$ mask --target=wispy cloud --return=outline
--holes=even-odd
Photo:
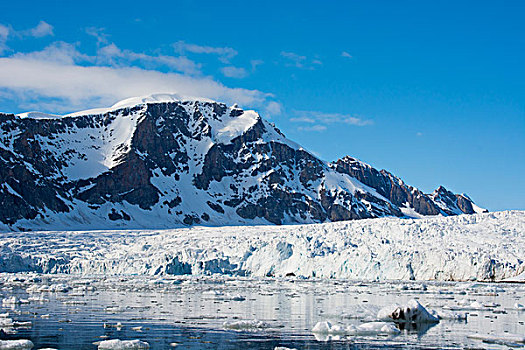
[[[0,24],[0,54],[2,54],[6,49],[7,51],[7,46],[6,44],[9,33],[9,29],[7,26]]]
[[[129,50],[121,49],[113,43],[102,47],[97,52],[97,61],[102,64],[108,64],[114,66],[127,66],[132,64],[138,62],[144,65],[148,68],[155,68],[159,66],[164,66],[176,71],[188,74],[200,74],[201,65],[183,56],[154,55],[150,55],[143,53],[139,53]]]
[[[11,56],[12,58],[28,60],[52,62],[64,64],[74,64],[75,62],[90,61],[94,61],[95,57],[90,56],[83,54],[77,50],[76,45],[59,41],[53,43],[39,51],[34,51],[27,53],[16,53]]]
[[[281,51],[281,56],[287,59],[292,62],[295,66],[299,68],[303,68],[306,60],[306,56],[299,55],[293,52],[291,52]]]
[[[298,129],[300,131],[306,131],[321,132],[326,130],[328,128],[324,125],[316,124],[315,125],[307,126],[299,126]]]
[[[344,50],[341,54],[342,57],[347,58],[353,58],[353,56],[347,52],[345,51]]]
[[[44,21],[40,21],[36,26],[28,29],[22,30],[15,30],[12,26],[8,25],[8,26],[0,24],[1,29],[0,30],[1,31],[0,35],[7,39],[8,36],[14,38],[19,38],[30,37],[39,38],[47,36],[54,36],[54,27],[48,23]]]
[[[86,34],[87,34],[93,37],[97,40],[97,44],[100,45],[105,45],[109,43],[108,39],[109,35],[105,33],[103,28],[93,27],[89,27],[85,29]]]
[[[176,52],[183,54],[186,52],[189,52],[197,54],[210,54],[217,55],[220,61],[224,63],[229,63],[231,59],[239,53],[235,49],[228,47],[221,47],[205,46],[194,44],[187,43],[183,41],[178,41],[172,45]]]
[[[137,52],[120,47],[110,42],[103,29],[92,27],[86,29],[86,33],[96,39],[97,49],[94,54],[87,54],[80,49],[80,44],[57,41],[40,50],[25,52],[12,52],[5,44],[12,38],[40,37],[53,34],[53,27],[42,20],[36,27],[21,31],[16,31],[9,25],[0,25],[0,63],[0,100],[8,100],[15,101],[19,107],[59,113],[111,105],[119,100],[131,97],[156,93],[175,93],[185,96],[202,97],[232,104],[237,103],[246,107],[255,108],[267,114],[280,114],[282,105],[275,101],[273,95],[256,90],[229,87],[210,76],[206,76],[202,73],[200,64],[186,57],[184,53],[206,54],[217,55],[221,61],[226,62],[237,55],[237,51],[227,47],[202,46],[180,42],[174,45],[181,55],[167,55],[160,53]],[[244,68],[228,65],[221,70],[225,76],[239,78],[246,77],[250,73]],[[254,67],[263,62],[255,61],[250,63]]]
[[[223,75],[227,77],[234,78],[243,78],[247,76],[248,75],[247,71],[243,68],[231,66],[227,66],[220,69]]]
[[[372,120],[364,119],[360,117],[347,114],[333,113],[327,113],[316,111],[300,111],[297,110],[293,111],[294,117],[290,118],[290,122],[301,124],[297,129],[304,131],[325,131],[329,125],[338,124],[342,124],[358,126],[364,126],[373,124]]]
[[[101,53],[97,56],[88,56],[78,51],[75,45],[59,42],[42,50],[23,54],[19,53],[0,58],[0,97],[5,96],[17,99],[24,105],[43,109],[50,112],[59,112],[110,105],[119,100],[130,97],[155,93],[178,93],[182,95],[208,98],[229,103],[237,103],[241,105],[258,108],[266,108],[273,96],[262,91],[228,87],[210,77],[192,76],[184,73],[166,72],[134,66],[102,64],[101,56],[112,57],[129,56],[128,60],[136,59],[149,60],[154,58],[115,47],[107,48],[105,53]],[[153,59],[162,60],[166,59],[160,56]]]
[[[282,112],[282,105],[278,102],[274,101],[270,101],[266,104],[265,109],[265,111],[269,114],[270,118],[271,116],[280,115]]]
[[[27,35],[29,35],[33,37],[38,38],[46,36],[53,36],[54,34],[53,30],[53,26],[44,21],[40,21],[36,27],[32,28],[27,31]]]
[[[264,64],[264,62],[263,60],[255,59],[253,60],[251,60],[250,63],[252,72],[254,72],[257,68],[259,66],[263,64]]]
[[[305,56],[293,52],[283,51],[279,54],[287,60],[286,66],[292,66],[298,68],[311,70],[315,69],[315,67],[323,64],[321,60],[317,59],[309,59]]]
[[[35,27],[24,30],[15,30],[12,26],[0,24],[0,54],[8,50],[7,42],[9,38],[21,38],[30,37],[39,38],[54,35],[53,26],[44,21],[40,21]]]

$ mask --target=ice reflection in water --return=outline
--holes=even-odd
[[[0,314],[17,322],[32,321],[32,326],[27,328],[11,327],[4,321],[0,321],[0,339],[31,339],[35,344],[35,349],[50,347],[61,349],[97,349],[93,343],[106,339],[140,339],[149,343],[152,349],[178,348],[211,349],[273,349],[278,346],[301,349],[407,348],[505,348],[509,345],[520,347],[524,344],[495,344],[469,338],[472,334],[512,334],[525,335],[525,312],[518,310],[516,304],[525,304],[525,284],[435,283],[429,282],[377,283],[331,280],[271,279],[232,278],[222,276],[202,278],[190,277],[113,277],[77,277],[57,275],[2,274],[0,278],[0,298],[9,301],[0,305]],[[401,333],[397,335],[387,334],[356,335],[338,334],[314,334],[310,331],[318,321],[328,320],[342,328],[376,320],[379,309],[394,303],[403,304],[414,298],[443,317],[452,318],[456,315],[467,315],[467,320],[442,320],[437,324],[400,324]]]

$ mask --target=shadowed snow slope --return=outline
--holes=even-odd
[[[211,273],[262,276],[284,276],[291,273],[297,276],[370,279],[465,280],[500,280],[521,275],[525,269],[525,211],[506,211],[493,213],[414,219],[384,218],[321,224],[278,226],[210,227],[198,227],[170,230],[124,231],[34,232],[0,234],[0,272],[34,271],[48,273],[112,274],[207,274]]]

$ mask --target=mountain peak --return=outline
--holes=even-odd
[[[115,227],[171,227],[181,225],[204,224],[208,225],[308,223],[406,215],[413,212],[419,215],[451,215],[473,211],[470,199],[460,196],[450,201],[425,195],[388,172],[380,171],[351,157],[347,157],[333,164],[326,163],[288,139],[272,124],[261,118],[257,112],[205,99],[189,99],[173,94],[157,94],[120,101],[109,108],[72,113],[65,118],[48,118],[33,114],[20,118],[0,113],[0,202],[4,204],[0,212],[0,229],[87,229]]]

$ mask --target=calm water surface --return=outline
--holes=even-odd
[[[373,282],[327,280],[229,278],[222,276],[201,278],[191,277],[115,277],[15,274],[0,274],[0,300],[16,297],[23,303],[1,303],[0,313],[8,313],[10,318],[18,322],[30,321],[32,326],[14,327],[1,326],[1,339],[31,339],[37,349],[48,347],[59,349],[97,349],[97,342],[106,339],[139,339],[149,343],[151,349],[271,349],[280,346],[299,349],[373,349],[378,348],[453,349],[500,349],[521,347],[525,344],[505,344],[486,343],[466,337],[472,334],[512,334],[525,335],[525,312],[518,309],[516,304],[525,304],[525,284],[448,283],[422,282]],[[402,304],[411,299],[416,299],[428,308],[441,312],[467,314],[467,320],[441,320],[438,324],[399,326],[403,329],[399,335],[335,336],[314,334],[310,331],[317,322],[327,320],[342,326],[374,321],[379,309],[390,304]],[[249,327],[256,321],[261,321],[258,328]],[[244,327],[234,322],[245,321]]]

